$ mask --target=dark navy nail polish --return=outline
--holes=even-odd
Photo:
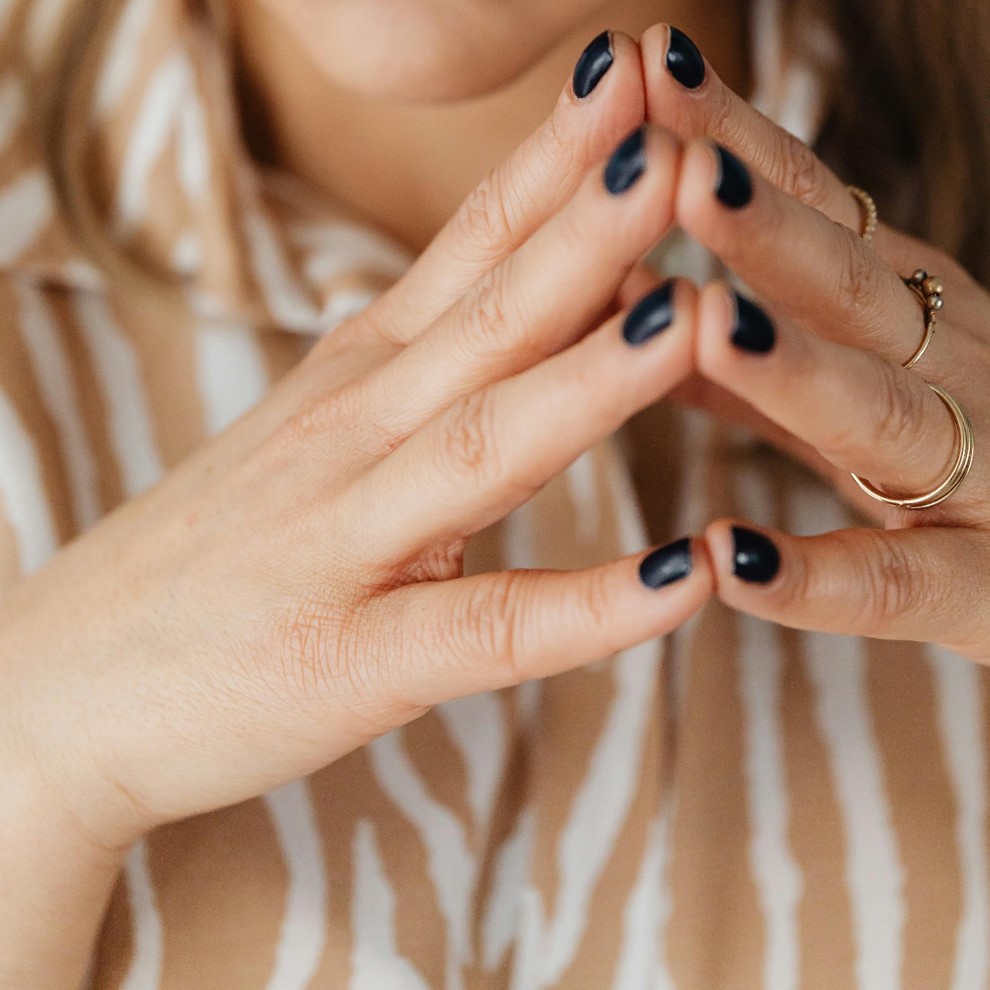
[[[740,295],[735,294],[736,315],[731,337],[732,344],[739,349],[749,352],[763,354],[772,350],[776,340],[776,333],[772,321],[760,307]]]
[[[753,191],[752,182],[748,171],[741,161],[724,147],[716,145],[719,168],[715,191],[718,199],[725,205],[735,210],[750,203]]]
[[[613,153],[605,167],[604,176],[604,183],[609,193],[619,195],[635,184],[645,171],[646,166],[644,129],[640,127],[626,138]]]
[[[773,580],[780,568],[780,554],[773,542],[764,535],[755,531],[740,527],[733,527],[732,531],[734,543],[733,572],[735,576],[749,583],[766,584]]]
[[[653,551],[644,558],[640,565],[639,572],[641,580],[648,588],[658,589],[678,581],[690,575],[692,568],[691,542],[689,538],[684,538]]]
[[[604,31],[591,41],[577,61],[573,77],[573,87],[575,95],[579,98],[584,98],[593,91],[613,63],[614,59],[610,31]]]
[[[669,327],[674,320],[674,280],[669,280],[639,301],[629,312],[623,324],[623,336],[627,343],[634,346],[641,345]]]
[[[667,69],[680,84],[689,89],[695,89],[701,85],[705,77],[705,64],[700,52],[695,44],[685,33],[671,26],[669,43],[665,61]]]

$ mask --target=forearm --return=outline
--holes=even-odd
[[[83,984],[95,937],[123,859],[123,852],[99,849],[54,799],[44,798],[42,787],[24,765],[7,768],[6,761],[0,788],[0,986],[29,990],[75,990]]]
[[[17,609],[11,609],[18,592],[8,594],[0,623],[4,633],[0,654],[0,986],[29,990],[75,990],[83,984],[96,935],[126,852],[126,835],[110,837],[99,830],[95,816],[91,822],[80,816],[85,805],[70,798],[70,788],[85,794],[111,815],[109,795],[96,786],[97,774],[86,771],[93,763],[82,744],[80,724],[69,718],[67,709],[89,703],[43,662],[46,654],[35,642],[18,635]],[[71,705],[57,708],[44,704],[45,685],[59,684],[75,698]],[[33,614],[29,626],[36,629],[43,625]]]

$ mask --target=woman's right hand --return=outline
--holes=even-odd
[[[652,127],[624,144],[602,172],[605,156],[644,118],[640,56],[631,38],[614,36],[615,61],[593,94],[579,101],[568,84],[550,120],[476,190],[399,284],[324,340],[248,415],[198,451],[156,488],[113,513],[4,599],[0,621],[0,696],[5,699],[0,761],[31,769],[38,787],[68,808],[81,829],[102,847],[122,848],[157,825],[238,802],[313,771],[447,699],[551,675],[667,632],[699,607],[712,591],[708,561],[683,545],[652,559],[642,579],[638,555],[579,572],[521,571],[462,576],[466,539],[521,504],[590,446],[684,379],[692,367],[693,285],[678,282],[674,295],[655,292],[632,320],[620,311],[600,321],[635,264],[670,224],[680,151],[675,139]],[[629,185],[610,193],[602,174]]]

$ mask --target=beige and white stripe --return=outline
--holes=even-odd
[[[816,990],[893,988],[983,990],[990,985],[990,863],[987,821],[988,673],[940,650],[781,630],[714,605],[675,634],[552,680],[449,704],[314,775],[233,808],[161,829],[134,848],[108,911],[91,966],[95,990],[173,990],[199,987],[274,990]],[[46,57],[66,9],[63,0],[0,0],[0,484],[0,591],[48,560],[58,546],[158,478],[204,439],[236,419],[300,358],[314,335],[328,332],[406,270],[409,252],[345,217],[287,177],[261,169],[237,143],[234,98],[216,82],[225,60],[191,38],[191,12],[183,0],[128,0],[93,85],[90,147],[109,224],[141,260],[183,273],[190,305],[182,318],[138,305],[96,273],[58,216],[28,108],[51,70]],[[471,543],[469,567],[582,566],[679,535],[725,512],[807,533],[851,522],[819,481],[735,431],[660,405],[639,415],[620,438],[597,445],[527,505]],[[814,73],[780,51],[775,0],[758,0],[755,19],[759,106],[805,136],[813,136],[826,106]],[[655,261],[703,277],[713,262],[682,241],[658,249]]]

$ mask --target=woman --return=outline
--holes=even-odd
[[[990,298],[935,237],[986,279],[988,196],[955,180],[985,162],[990,126],[977,95],[990,26],[975,3],[933,21],[907,0],[867,14],[837,2],[831,33],[804,13],[713,2],[408,0],[238,1],[204,8],[174,0],[99,4],[6,3],[0,109],[4,326],[0,367],[2,623],[0,984],[21,988],[118,987],[429,988],[985,986],[990,975],[984,699],[990,646],[987,434]],[[874,223],[871,197],[845,186],[872,176],[884,218],[914,226],[925,240]],[[782,126],[847,154],[842,180]],[[928,84],[895,110],[911,72]],[[722,264],[750,288],[745,299],[717,271]]]

